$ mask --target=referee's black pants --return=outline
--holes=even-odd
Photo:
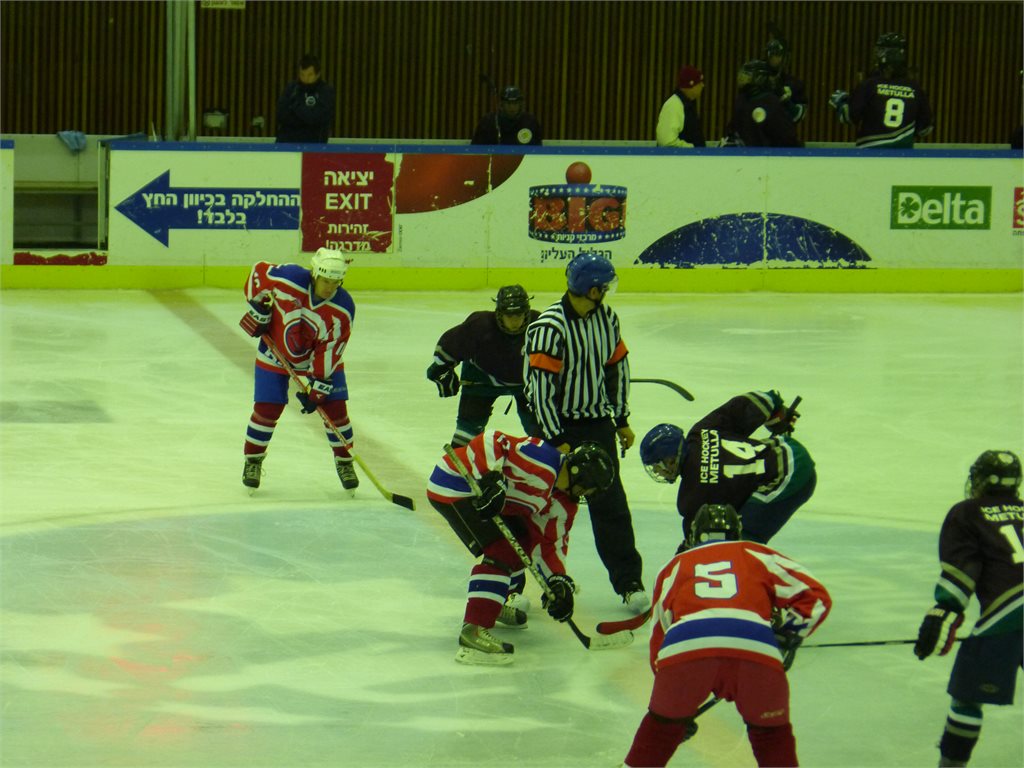
[[[607,451],[615,467],[615,479],[608,491],[587,499],[597,552],[609,575],[609,579],[615,591],[621,595],[642,586],[642,559],[636,548],[631,516],[619,469],[619,447],[615,425],[611,419],[566,420],[562,422],[563,432],[573,448],[587,441],[595,442]]]

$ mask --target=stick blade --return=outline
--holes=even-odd
[[[394,504],[415,512],[415,504],[413,498],[398,494],[390,494],[389,500]]]
[[[607,634],[597,635],[590,638],[589,650],[612,650],[624,648],[629,646],[633,643],[634,635],[632,631],[626,630],[611,634]]]
[[[618,621],[607,621],[598,623],[596,627],[596,632],[602,635],[611,635],[628,630],[632,631],[640,628],[650,619],[651,615],[650,608],[648,610],[636,616],[629,619]]]

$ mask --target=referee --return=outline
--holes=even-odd
[[[603,447],[615,463],[615,480],[607,492],[587,499],[597,551],[608,573],[611,584],[630,610],[640,614],[651,606],[642,583],[642,560],[636,549],[630,511],[618,469],[619,448],[624,451],[633,445],[635,436],[628,424],[629,365],[626,348],[621,339],[618,316],[603,301],[618,284],[614,268],[609,259],[593,253],[579,253],[566,269],[568,291],[527,327],[525,346],[525,393],[538,424],[537,435],[567,451],[585,441],[594,441]]]

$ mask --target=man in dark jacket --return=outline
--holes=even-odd
[[[738,93],[734,106],[732,118],[726,128],[727,143],[742,146],[777,147],[798,147],[803,145],[797,137],[794,124],[774,89],[771,68],[766,61],[756,59],[743,63],[737,76]]]
[[[327,143],[334,122],[335,94],[333,87],[322,80],[320,74],[320,63],[316,56],[305,54],[299,62],[297,80],[290,82],[279,97],[277,107],[277,132],[276,139],[278,143]]]
[[[522,93],[517,86],[508,86],[503,89],[498,110],[483,116],[474,132],[471,143],[477,145],[542,145],[542,128],[536,116],[524,110]]]

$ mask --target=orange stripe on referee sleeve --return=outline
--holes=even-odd
[[[609,366],[615,364],[627,355],[628,351],[621,339],[611,357],[606,364]]]
[[[536,368],[554,373],[560,373],[563,367],[563,361],[542,353],[535,353],[530,355],[529,359],[530,367]]]

